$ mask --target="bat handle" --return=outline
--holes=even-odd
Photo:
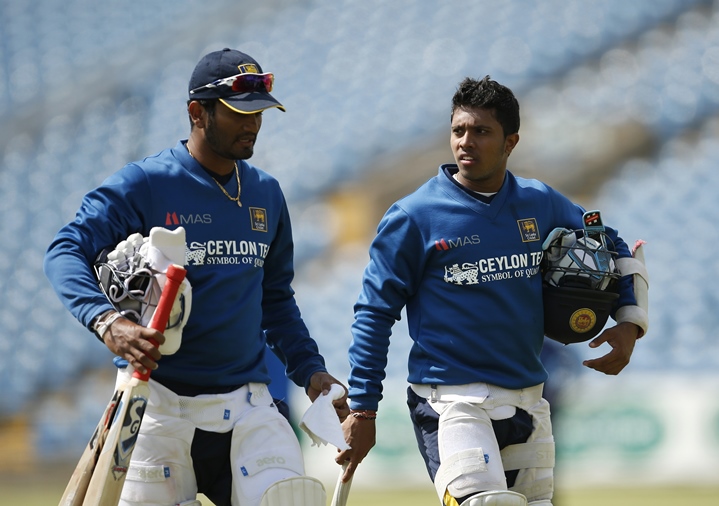
[[[342,478],[350,462],[346,461],[342,464],[342,468],[339,474],[331,502],[331,506],[346,506],[353,477],[347,482],[343,484]]]
[[[166,282],[155,311],[148,326],[160,332],[164,332],[168,321],[178,292],[181,284],[185,278],[186,274],[186,270],[181,266],[172,263],[168,268],[166,274]],[[150,376],[150,370],[144,374],[134,371],[132,376],[142,381],[147,381]],[[149,339],[153,346],[158,347],[158,342],[153,339]]]

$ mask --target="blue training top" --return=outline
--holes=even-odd
[[[324,362],[300,315],[291,285],[294,276],[292,231],[287,206],[278,182],[270,175],[244,161],[238,161],[242,189],[241,206],[224,196],[213,179],[188,152],[183,140],[174,147],[122,168],[85,196],[74,220],[60,230],[47,251],[44,267],[50,282],[69,311],[88,329],[93,318],[112,307],[99,288],[91,266],[102,248],[113,247],[136,231],[147,237],[152,227],[185,228],[188,248],[187,277],[193,288],[192,306],[179,351],[172,355],[163,356],[151,377],[162,382],[196,385],[209,391],[252,382],[269,383],[270,379],[263,357],[266,341],[285,364],[288,377],[300,386],[307,387],[312,373],[326,370]],[[237,182],[232,177],[225,187],[230,195],[237,195]]]
[[[456,165],[442,165],[438,174],[413,193],[392,205],[381,221],[370,249],[370,260],[365,270],[361,294],[356,304],[349,358],[350,362],[349,393],[352,409],[376,409],[381,397],[391,329],[406,305],[409,333],[413,341],[408,361],[410,383],[455,385],[483,382],[510,389],[520,389],[543,383],[548,375],[539,360],[544,338],[542,290],[540,267],[543,241],[554,228],[581,229],[584,210],[544,183],[507,174],[502,187],[489,203],[482,202],[452,178],[457,169]],[[616,307],[635,304],[631,275],[619,281],[620,296]],[[612,228],[606,228],[619,257],[631,256],[629,249]]]

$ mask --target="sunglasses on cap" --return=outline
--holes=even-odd
[[[273,88],[274,76],[272,73],[255,74],[249,73],[245,73],[219,79],[212,82],[189,91],[190,95],[202,90],[221,87],[221,86],[230,87],[233,92],[238,93],[263,92],[271,92]]]

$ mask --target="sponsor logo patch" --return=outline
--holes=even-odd
[[[464,263],[461,267],[457,264],[454,264],[450,267],[445,266],[444,282],[460,285],[471,285],[478,284],[478,269],[476,261],[475,263]]]
[[[439,240],[435,240],[434,243],[435,249],[441,251],[446,251],[450,249],[464,246],[469,245],[476,245],[480,243],[480,239],[478,235],[474,234],[475,235],[462,236],[458,237],[454,239],[450,239],[440,238]]]
[[[209,213],[203,214],[190,214],[182,215],[172,211],[166,212],[165,226],[179,225],[204,224],[212,224],[212,218]]]
[[[205,265],[206,249],[204,244],[193,241],[190,246],[186,248],[186,264],[191,265]]]
[[[210,265],[235,265],[244,264],[259,268],[263,267],[265,259],[269,251],[269,245],[255,241],[240,241],[210,240],[205,242],[192,241],[186,248],[186,264],[191,266]]]
[[[165,225],[167,226],[174,225],[179,225],[180,223],[178,216],[176,212],[167,212],[166,215]]]

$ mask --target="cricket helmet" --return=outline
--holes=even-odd
[[[554,229],[542,247],[545,251],[542,265],[544,313],[544,327],[546,336],[564,344],[583,342],[595,337],[603,328],[609,317],[618,295],[616,291],[616,282],[620,276],[613,257],[617,255],[606,246],[612,242],[604,232],[598,232],[589,237],[585,230]]]

